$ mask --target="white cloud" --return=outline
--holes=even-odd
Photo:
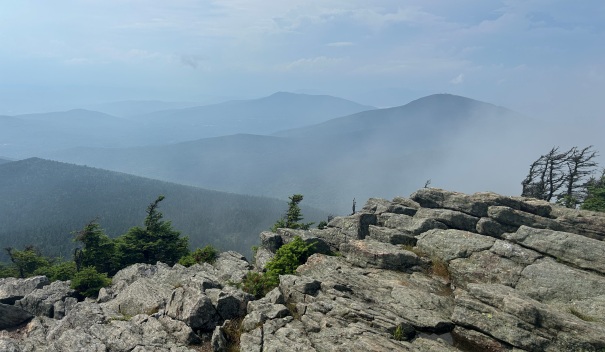
[[[460,74],[451,80],[449,82],[455,85],[456,85],[460,84],[464,82],[464,78],[465,78],[464,74],[460,73],[462,74]]]
[[[342,41],[338,42],[335,42],[327,43],[326,46],[331,47],[345,47],[354,46],[355,44],[355,43],[347,41]]]
[[[310,71],[323,71],[327,69],[332,69],[336,66],[342,63],[345,60],[342,58],[334,58],[323,56],[308,58],[303,58],[284,64],[278,65],[278,70],[285,71],[295,71],[299,70]]]

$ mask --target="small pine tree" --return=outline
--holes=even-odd
[[[74,253],[74,259],[78,272],[82,267],[93,266],[99,272],[103,272],[112,274],[115,273],[115,245],[112,239],[108,237],[100,226],[96,219],[86,224],[83,229],[75,234],[74,241],[82,243],[84,247],[80,249],[76,249]]]
[[[282,228],[299,229],[308,230],[314,223],[300,223],[299,221],[303,220],[302,212],[298,204],[303,200],[303,195],[299,194],[295,194],[289,197],[290,201],[288,204],[288,210],[285,216],[281,219],[276,222],[271,229],[274,233],[278,228]]]
[[[585,200],[581,206],[581,209],[586,210],[605,212],[605,169],[599,179],[593,178],[587,182],[586,187],[586,191],[587,195]]]
[[[135,263],[143,263],[154,264],[159,261],[171,265],[177,263],[179,259],[188,253],[188,237],[180,237],[180,232],[173,229],[171,222],[162,220],[163,216],[158,210],[159,203],[164,200],[164,196],[160,196],[147,207],[147,216],[144,223],[145,227],[133,227],[124,235],[116,239],[117,254],[119,263],[122,268]]]

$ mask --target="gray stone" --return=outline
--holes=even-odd
[[[347,235],[348,239],[364,239],[369,233],[369,225],[377,225],[377,215],[370,213],[357,213],[353,215],[345,217],[336,217],[328,223],[328,227],[337,228],[341,230]]]
[[[281,275],[279,287],[284,296],[286,302],[294,301],[295,302],[304,302],[311,301],[313,296],[316,296],[321,287],[321,282],[311,278],[292,275]]]
[[[482,217],[477,223],[476,228],[476,232],[483,235],[499,238],[505,233],[510,232],[515,232],[518,227],[516,226],[505,225],[498,222],[488,217]]]
[[[485,333],[518,348],[533,351],[579,351],[583,350],[596,351],[605,347],[605,327],[580,320],[571,314],[558,312],[550,307],[521,294],[511,287],[499,285],[481,284],[468,284],[468,293],[462,293],[456,297],[456,305],[452,318],[456,323]]]
[[[118,293],[115,298],[105,303],[100,304],[105,308],[114,312],[128,316],[133,316],[139,314],[145,314],[150,315],[163,309],[172,293],[172,286],[165,284],[160,284],[149,278],[141,278],[133,282]]]
[[[393,204],[388,207],[387,212],[391,213],[408,215],[410,216],[414,216],[417,212],[417,208],[413,208],[407,207],[397,204]]]
[[[268,250],[263,247],[260,247],[256,250],[254,258],[255,262],[255,266],[258,271],[264,271],[267,264],[270,261],[275,257],[275,253],[272,252]]]
[[[32,314],[18,307],[13,306],[0,303],[0,329],[5,329],[17,326],[25,322],[33,317]]]
[[[242,322],[242,331],[249,332],[262,325],[268,320],[282,318],[290,315],[290,312],[286,306],[282,304],[273,304],[268,302],[250,301],[248,307],[248,313]]]
[[[77,301],[75,297],[76,293],[75,290],[71,289],[69,281],[56,281],[33,291],[20,300],[15,303],[15,305],[32,314],[38,316],[42,315],[52,318],[59,319],[63,318],[68,311],[70,307],[74,305]]]
[[[282,238],[279,234],[269,231],[265,231],[260,234],[261,247],[271,252],[275,253],[283,244]]]
[[[419,190],[410,196],[411,199],[419,203],[422,207],[431,208],[441,208],[459,211],[477,217],[487,217],[487,212],[489,206],[503,206],[542,217],[551,217],[551,206],[549,203],[521,197],[508,197],[489,192],[483,192],[470,195],[433,188],[424,188]]]
[[[22,350],[19,345],[17,340],[10,339],[8,338],[4,338],[0,337],[0,351],[7,352],[22,352]]]
[[[420,208],[420,205],[416,202],[409,198],[403,197],[394,197],[392,201],[393,204],[404,206],[404,207],[409,208],[416,209],[416,210]]]
[[[458,258],[464,258],[469,257],[472,253],[489,249],[497,241],[493,238],[465,231],[449,229],[451,230],[431,230],[424,233],[418,237],[417,248],[423,252],[432,256],[436,256],[442,260],[447,261]]]
[[[487,216],[487,209],[488,205],[485,202],[475,201],[468,195],[462,193],[446,191],[441,189],[433,188],[422,188],[411,195],[409,198],[418,203],[421,207],[430,208],[441,208],[455,210],[477,217],[483,217]]]
[[[475,252],[466,258],[460,258],[452,260],[448,263],[448,270],[452,281],[452,285],[457,288],[465,288],[470,283],[495,283],[514,287],[520,278],[521,273],[525,266],[505,258],[501,257],[489,250]]]
[[[233,251],[229,251],[220,253],[217,259],[213,264],[213,266],[216,270],[214,273],[219,280],[225,284],[229,282],[238,283],[242,281],[242,280],[252,268],[252,267],[245,257],[238,253]]]
[[[516,210],[506,206],[490,206],[488,209],[488,216],[498,222],[504,225],[518,227],[522,225],[530,226],[536,228],[546,228],[556,230],[563,230],[564,228],[561,224],[554,220],[518,210]]]
[[[210,289],[205,291],[205,294],[209,297],[219,316],[224,320],[236,319],[242,317],[246,314],[248,302],[254,299],[253,296],[238,289],[231,287],[226,287],[222,290],[216,289]]]
[[[505,235],[506,239],[513,242],[532,249],[540,253],[547,255],[565,263],[569,263],[577,267],[596,271],[605,274],[605,242],[575,234],[544,229],[536,229],[525,226],[521,226],[517,232]]]
[[[396,245],[405,245],[414,246],[417,241],[416,237],[410,233],[405,232],[400,230],[385,228],[380,226],[370,225],[369,228],[369,234],[366,238],[381,242],[388,243]]]
[[[213,351],[218,352],[226,352],[227,350],[227,341],[225,336],[223,332],[223,327],[221,326],[216,326],[215,330],[213,332],[211,339],[211,343]]]
[[[532,264],[537,260],[544,256],[532,250],[510,242],[501,240],[496,240],[494,244],[489,250],[501,257],[505,258],[521,265],[526,266]]]
[[[340,250],[345,256],[349,262],[356,266],[363,267],[372,267],[390,270],[403,271],[413,270],[414,268],[418,270],[419,266],[423,264],[419,257],[414,253],[404,250],[400,247],[387,243],[379,242],[371,240],[355,240],[341,245]]]
[[[580,235],[599,240],[605,240],[605,213],[573,209],[557,206],[553,206],[551,216],[556,218],[557,222],[562,225],[563,231],[575,233]]]
[[[521,276],[515,288],[519,291],[536,300],[545,303],[556,303],[567,304],[573,301],[583,301],[590,300],[602,295],[605,290],[605,277],[592,273],[570,267],[558,262],[548,259],[540,259],[533,264],[529,265],[522,271]]]
[[[416,218],[433,219],[445,224],[449,228],[462,230],[472,232],[476,232],[477,223],[479,218],[466,214],[462,212],[448,209],[440,209],[420,208],[414,216]]]
[[[51,283],[46,276],[37,276],[23,279],[13,278],[0,278],[0,303],[12,305],[16,301],[22,298],[33,291]]]
[[[182,321],[195,330],[212,331],[221,319],[211,299],[196,288],[186,286],[174,289],[167,304],[165,311],[166,315],[174,319]]]
[[[391,202],[385,199],[381,198],[369,198],[365,205],[364,206],[361,211],[365,213],[369,213],[380,214],[388,211],[388,208],[393,205],[392,204]]]
[[[461,326],[457,326],[452,330],[451,334],[457,345],[464,348],[468,351],[497,352],[507,352],[512,350],[512,346],[501,341],[496,340],[492,337],[475,330],[467,329]]]
[[[263,336],[264,336],[262,327],[257,327],[257,328],[247,333],[245,332],[241,335],[240,340],[240,350],[247,352],[263,352]]]
[[[388,213],[380,215],[379,223],[383,226],[388,228],[395,229],[414,235],[418,235],[432,229],[447,229],[446,225],[434,219],[428,218],[417,218],[402,214],[395,214]]]

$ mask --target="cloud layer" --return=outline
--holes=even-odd
[[[377,0],[286,1],[268,0],[254,2],[239,0],[195,1],[124,0],[54,1],[31,0],[3,3],[0,13],[0,91],[7,111],[10,101],[16,108],[51,102],[59,107],[111,100],[140,99],[199,100],[221,97],[243,98],[260,96],[283,90],[311,90],[344,97],[379,106],[400,105],[422,95],[439,92],[451,92],[511,107],[529,114],[562,118],[573,113],[588,117],[603,114],[601,94],[605,89],[605,3],[595,0],[581,2],[534,0],[480,1],[413,0],[409,1]]]

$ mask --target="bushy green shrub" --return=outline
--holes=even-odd
[[[281,275],[291,274],[294,273],[297,267],[305,263],[309,256],[313,253],[312,249],[314,248],[315,243],[306,244],[298,235],[292,241],[284,245],[278,249],[274,258],[266,264],[267,275],[274,276],[277,278]]]
[[[58,281],[56,280],[64,281],[71,280],[76,273],[76,265],[74,261],[59,261],[51,266],[44,267],[40,268],[33,273],[36,275],[43,275],[48,277],[50,281]]]
[[[313,250],[315,243],[306,243],[300,237],[296,236],[292,241],[284,245],[278,249],[274,258],[266,264],[266,273],[260,273],[250,272],[244,279],[242,283],[242,289],[258,298],[263,296],[279,284],[279,275],[293,274],[300,265],[305,263],[309,256],[313,254]]]
[[[6,264],[0,263],[0,278],[15,277],[17,277],[19,274],[18,270],[12,265],[8,265]]]
[[[266,274],[257,272],[249,272],[246,276],[242,281],[240,286],[243,291],[248,293],[252,295],[258,299],[262,297],[275,287],[278,285],[274,282],[269,282],[269,278]]]
[[[103,287],[109,286],[111,283],[111,279],[108,278],[106,273],[98,273],[94,267],[90,266],[81,269],[80,271],[75,274],[71,282],[71,288],[77,291],[83,296],[88,297],[93,297],[98,295],[99,290]]]
[[[36,271],[46,267],[51,266],[51,260],[48,258],[42,255],[40,251],[32,245],[27,245],[24,250],[19,250],[12,248],[5,248],[9,256],[13,266],[16,270],[20,278],[32,277]]]
[[[206,263],[213,263],[217,259],[219,254],[218,250],[210,245],[208,245],[202,248],[198,248],[194,251],[180,258],[179,263],[184,266],[187,267],[191,266],[195,264]]]

